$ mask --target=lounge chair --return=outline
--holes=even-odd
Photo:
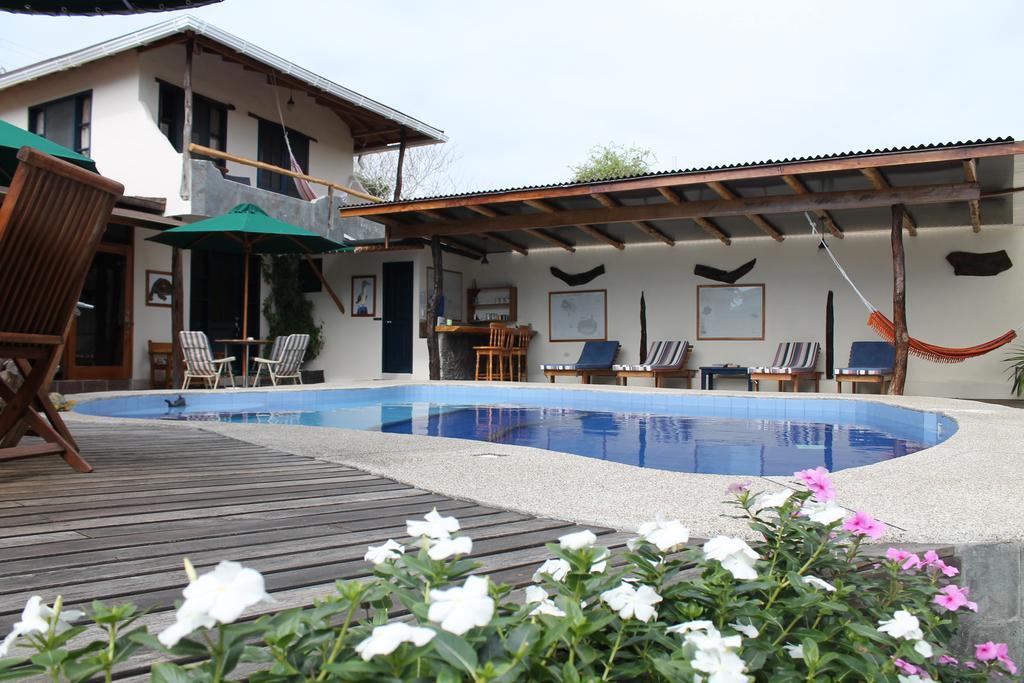
[[[814,381],[814,392],[819,391],[820,378],[822,373],[815,370],[819,353],[820,345],[815,342],[785,342],[779,344],[773,361],[770,366],[756,366],[748,368],[748,375],[754,386],[755,391],[760,391],[760,380],[770,380],[779,382],[779,390],[783,391],[783,382],[791,382],[791,389],[794,393],[799,390],[799,384],[801,380],[810,379]]]
[[[59,454],[75,471],[89,472],[92,468],[82,457],[71,434],[46,394],[60,361],[77,302],[94,255],[115,204],[123,192],[123,185],[26,146],[16,154],[19,162],[0,212],[0,318],[0,357],[11,358],[23,380],[17,390],[0,378],[0,460]],[[42,443],[19,445],[28,428],[42,439]]]
[[[217,389],[226,366],[231,382],[231,387],[235,386],[234,378],[230,364],[235,360],[234,356],[214,360],[206,334],[201,331],[180,331],[179,336],[183,356],[186,365],[182,390],[188,389],[192,379],[202,380],[208,388]]]
[[[645,358],[646,362],[641,364],[625,364],[613,365],[612,368],[616,373],[618,383],[625,386],[630,378],[654,378],[656,388],[662,387],[665,379],[674,378],[682,378],[686,388],[690,388],[695,371],[686,368],[692,348],[687,341],[658,341],[650,344]]]
[[[562,376],[579,377],[582,384],[591,384],[593,377],[602,376],[615,376],[616,372],[611,368],[620,346],[618,341],[589,341],[585,343],[577,362],[572,364],[541,364],[540,368],[551,383],[555,383],[555,378]]]
[[[894,368],[895,358],[895,350],[892,344],[882,341],[856,341],[851,344],[849,366],[844,368],[835,368],[834,373],[838,392],[842,393],[842,382],[852,382],[852,392],[857,393],[857,383],[874,383],[879,385],[881,393],[885,391],[885,381],[891,381]]]
[[[301,371],[300,369],[311,337],[307,334],[292,334],[276,339],[269,359],[258,357],[253,359],[257,366],[257,370],[253,386],[258,386],[262,371],[265,367],[273,385],[276,386],[280,380],[289,379],[298,384],[302,384]]]

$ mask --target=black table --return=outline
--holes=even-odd
[[[748,391],[752,391],[752,383],[748,375],[748,367],[705,366],[699,367],[701,374],[701,389],[714,390],[715,376],[747,376]]]

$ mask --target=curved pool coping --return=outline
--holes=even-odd
[[[706,537],[720,533],[751,535],[742,521],[727,516],[725,486],[750,477],[669,472],[647,469],[547,450],[456,439],[306,426],[175,421],[105,417],[67,412],[69,421],[115,424],[127,419],[186,429],[203,429],[287,452],[344,464],[441,494],[526,513],[630,530],[658,515],[681,518],[696,536]],[[1015,501],[1024,479],[1019,460],[1024,440],[1024,413],[1001,406],[944,398],[761,392],[759,398],[804,401],[815,398],[877,403],[945,415],[957,423],[957,431],[942,444],[899,458],[834,473],[840,504],[854,510],[865,509],[891,526],[885,540],[936,543],[1024,541],[1024,514]],[[669,397],[676,394],[709,397],[708,391],[536,383],[520,385],[498,385],[511,391],[594,391]],[[428,384],[422,381],[353,381],[267,390],[273,392],[302,391]],[[73,396],[79,401],[161,394],[173,396],[182,392],[111,392]],[[793,484],[788,477],[756,477],[755,487],[772,489]],[[747,392],[714,391],[713,399],[752,398]],[[442,382],[450,386],[480,387],[478,383]],[[246,389],[220,390],[219,395]],[[482,453],[504,457],[479,457]]]

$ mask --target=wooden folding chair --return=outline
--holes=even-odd
[[[26,146],[18,152],[19,165],[0,211],[0,292],[4,293],[0,311],[0,357],[13,358],[24,380],[17,391],[0,380],[0,398],[5,403],[0,413],[0,460],[59,454],[72,468],[82,472],[92,471],[46,394],[59,363],[76,303],[95,252],[115,204],[123,192],[123,185]],[[45,443],[19,446],[23,430],[19,425],[23,422]]]

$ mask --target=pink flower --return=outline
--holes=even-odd
[[[804,483],[818,501],[827,502],[835,500],[836,496],[836,492],[835,487],[829,476],[828,470],[820,466],[814,469],[808,469],[795,472],[794,476],[803,483]]]
[[[887,550],[885,555],[887,559],[895,562],[902,563],[912,555],[909,552],[904,550],[890,547]]]
[[[954,585],[947,585],[939,591],[933,600],[934,603],[939,605],[949,611],[955,611],[961,607],[965,607],[972,611],[977,612],[978,607],[977,603],[967,600],[969,589],[965,587],[964,588]]]
[[[940,558],[934,550],[930,550],[925,553],[923,562],[924,566],[933,567],[948,577],[952,577],[960,574],[958,569],[947,564]]]
[[[960,661],[951,656],[945,655],[940,655],[937,662],[941,665],[958,665]]]
[[[999,649],[998,645],[992,641],[988,641],[988,642],[976,645],[975,657],[981,661],[987,661],[995,659],[999,656]],[[1002,643],[1005,653],[1006,645]]]
[[[866,536],[874,540],[880,539],[886,533],[886,525],[882,522],[873,518],[871,515],[863,511],[858,511],[853,518],[849,519],[843,524],[842,529],[855,535]]]
[[[753,483],[750,479],[745,481],[732,483],[727,487],[727,491],[729,494],[736,495],[749,491]]]
[[[975,661],[971,660],[968,660],[963,663],[963,667],[970,669],[976,669],[977,665]]]
[[[902,659],[898,658],[894,660],[895,666],[902,670],[905,673],[909,675],[915,675],[922,671],[920,668]]]

